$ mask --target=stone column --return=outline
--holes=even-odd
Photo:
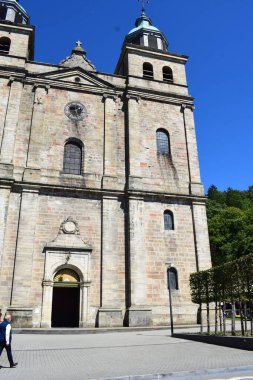
[[[15,80],[11,77],[10,86],[11,86],[10,91],[5,123],[4,128],[2,141],[1,150],[0,160],[2,164],[10,165],[13,164],[13,160],[15,141],[18,122],[20,105],[22,92],[23,88],[23,84],[21,81]]]
[[[196,260],[197,265],[196,266],[197,271],[202,270],[211,269],[211,258],[209,240],[207,220],[206,211],[206,203],[192,202],[193,225],[195,242]]]
[[[118,238],[117,216],[118,204],[117,198],[108,196],[103,196],[102,213],[102,251],[101,268],[102,272],[101,281],[101,306],[99,310],[99,327],[123,326],[123,320],[120,299],[121,301],[119,277],[118,275],[119,267]]]
[[[129,189],[141,189],[141,180],[140,157],[141,150],[140,137],[141,139],[140,132],[139,107],[139,98],[129,95],[127,96],[128,102],[128,123],[127,127],[128,131],[128,163],[126,163],[128,166],[128,175],[129,173],[128,183]]]
[[[85,327],[87,327],[88,306],[88,293],[90,285],[90,283],[82,283],[80,286],[80,321],[79,326],[80,328]]]
[[[33,259],[35,232],[37,223],[38,201],[38,191],[30,189],[23,189],[21,203],[20,216],[18,229],[16,251],[15,255],[14,270],[12,291],[11,300],[11,306],[18,307],[25,307],[26,308],[30,306],[30,294],[32,277]]]
[[[51,323],[52,307],[53,287],[53,283],[54,282],[45,280],[44,282],[43,280],[43,297],[42,312],[41,327],[44,328],[51,328]]]
[[[44,124],[45,112],[45,99],[47,95],[49,89],[48,85],[44,87],[36,87],[34,91],[35,91],[35,97],[33,113],[32,117],[30,134],[28,150],[27,163],[27,167],[32,168],[39,169],[40,167],[41,156],[41,152],[43,145]]]
[[[115,182],[117,179],[117,150],[116,135],[117,137],[116,130],[117,126],[115,121],[116,105],[116,97],[112,95],[105,94],[103,98],[104,104],[104,153],[103,176],[103,188],[111,189],[115,189]]]
[[[200,176],[199,164],[196,138],[194,118],[193,111],[193,107],[191,106],[182,105],[181,110],[183,115],[185,131],[186,144],[187,152],[188,166],[190,181],[190,190],[191,194],[198,195],[204,195],[204,191]]]
[[[129,277],[130,285],[130,298],[131,306],[128,310],[128,322],[129,326],[147,326],[152,325],[152,311],[150,307],[148,307],[147,292],[147,254],[145,250],[144,237],[144,199],[131,196],[129,199],[129,264],[130,279]]]

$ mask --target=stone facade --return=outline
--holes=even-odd
[[[171,263],[178,273],[178,289],[172,290],[175,323],[196,323],[197,309],[190,301],[189,274],[197,270],[209,268],[211,264],[203,188],[200,177],[193,113],[193,99],[188,92],[185,70],[186,56],[141,46],[125,43],[114,75],[98,73],[81,48],[74,49],[71,56],[58,65],[33,62],[34,27],[2,21],[0,25],[0,38],[8,35],[11,41],[9,53],[0,53],[0,286],[0,310],[12,310],[15,326],[32,327],[51,327],[54,279],[59,270],[70,269],[78,273],[80,290],[79,327],[162,325],[169,325],[169,297],[167,281],[167,271]],[[69,138],[83,142],[83,157],[80,175],[65,173],[63,169],[64,147]],[[171,157],[157,154],[156,131],[161,128],[169,133]],[[85,105],[86,113],[82,120],[71,120],[64,111],[67,104],[77,102]],[[174,214],[174,230],[164,230],[164,213],[167,209]],[[143,79],[143,65],[147,61],[154,67],[154,79]],[[165,65],[173,70],[173,82],[164,82],[162,72]]]

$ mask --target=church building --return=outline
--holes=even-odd
[[[175,323],[197,323],[197,306],[191,302],[189,277],[192,272],[210,268],[211,264],[204,192],[200,176],[193,112],[194,108],[193,97],[189,95],[185,68],[188,56],[170,52],[167,37],[152,22],[143,9],[132,30],[126,35],[114,74],[100,73],[88,58],[79,40],[70,55],[58,64],[41,63],[34,60],[34,26],[30,25],[29,15],[18,0],[0,0],[0,309],[3,314],[7,310],[13,314],[14,326],[25,327],[97,327],[170,325],[169,286],[171,291]]]

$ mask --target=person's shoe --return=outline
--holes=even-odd
[[[19,363],[14,363],[10,365],[10,368],[15,368],[18,364]]]

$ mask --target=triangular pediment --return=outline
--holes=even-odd
[[[81,87],[84,86],[104,88],[113,88],[113,86],[109,83],[99,78],[94,74],[86,71],[80,68],[68,68],[70,69],[65,69],[47,73],[43,73],[40,77],[41,78],[52,80],[54,81],[67,83],[71,84],[75,84]]]

